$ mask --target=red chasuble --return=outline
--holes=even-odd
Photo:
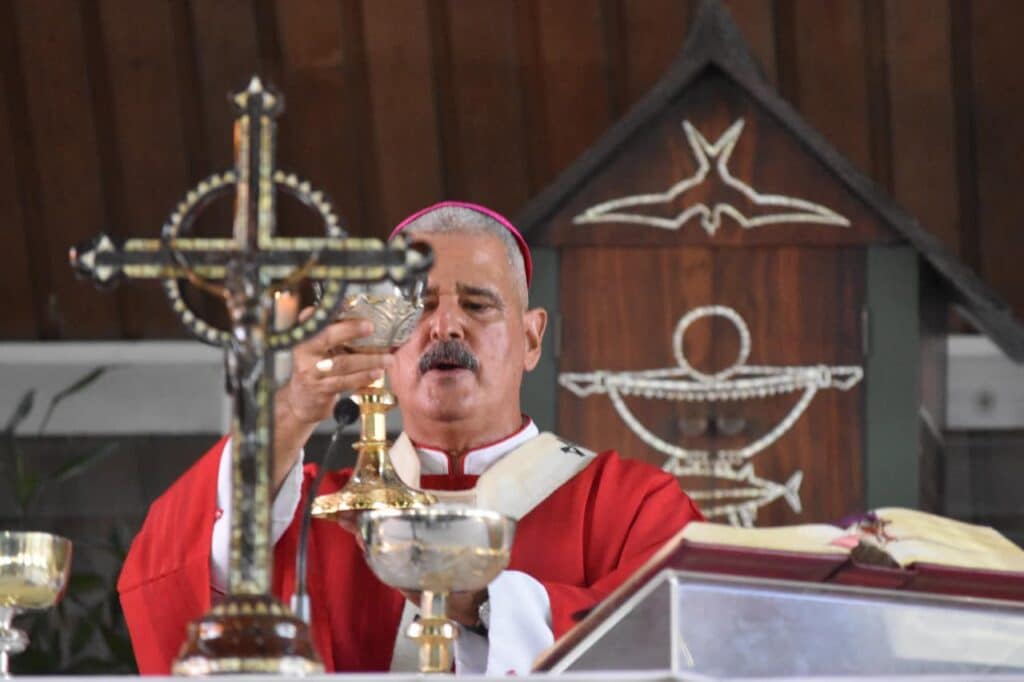
[[[550,598],[554,636],[556,640],[575,623],[573,615],[590,608],[630,576],[652,553],[689,521],[703,517],[672,476],[646,464],[623,458],[611,450],[602,454],[519,521],[509,568],[530,574],[544,586]],[[154,503],[126,561],[118,585],[140,672],[147,674],[166,674],[184,639],[186,625],[210,609],[210,548],[213,524],[217,514],[216,491],[222,440]],[[314,521],[310,535],[309,576],[314,641],[328,671],[388,671],[403,605],[402,595],[380,582],[368,568],[352,535],[332,522]],[[299,513],[275,547],[273,592],[284,601],[293,593]],[[425,475],[421,484],[428,489],[455,489],[473,486],[476,476]],[[346,483],[348,472],[327,474],[320,493],[332,492]],[[315,464],[304,469],[303,495],[308,495],[316,470]]]

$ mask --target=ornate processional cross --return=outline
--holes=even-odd
[[[78,273],[106,285],[121,279],[160,279],[181,322],[203,341],[223,347],[233,406],[231,435],[232,451],[231,549],[228,597],[189,629],[189,639],[175,664],[175,673],[262,672],[297,673],[322,671],[306,626],[270,595],[272,551],[270,540],[271,476],[273,457],[273,354],[312,336],[331,322],[342,301],[345,282],[402,281],[425,276],[433,258],[428,250],[408,248],[401,238],[386,244],[376,239],[348,238],[327,200],[307,183],[274,168],[275,122],[283,107],[282,97],[253,78],[247,88],[233,97],[237,117],[234,125],[235,169],[207,178],[186,194],[163,227],[161,239],[131,239],[119,247],[106,235],[100,235],[87,245],[71,249],[70,261]],[[284,330],[271,329],[273,294],[306,278],[321,280],[324,292],[311,317]],[[318,213],[327,233],[323,238],[284,238],[275,236],[275,191],[290,193]],[[197,214],[215,198],[233,189],[236,197],[232,239],[200,239],[187,236]],[[181,294],[182,278],[222,299],[227,306],[231,328],[222,331],[198,317]]]

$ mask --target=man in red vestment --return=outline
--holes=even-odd
[[[500,489],[504,482],[485,473],[509,454],[506,465],[539,435],[536,425],[519,411],[522,374],[537,366],[547,317],[543,309],[527,307],[532,265],[524,239],[504,217],[478,205],[447,201],[417,213],[395,228],[430,244],[436,256],[425,296],[425,311],[411,340],[392,355],[352,355],[339,350],[347,343],[370,332],[369,322],[340,321],[293,351],[293,375],[276,395],[273,524],[275,547],[274,591],[284,601],[293,592],[300,503],[307,495],[336,491],[347,479],[347,472],[328,474],[319,491],[308,490],[316,473],[316,465],[301,466],[303,445],[318,423],[329,416],[340,393],[357,389],[386,372],[402,410],[404,429],[418,456],[421,488],[441,490],[472,489],[486,479]],[[700,513],[669,474],[608,450],[585,462],[569,479],[542,493],[518,523],[510,565],[485,591],[452,599],[450,616],[463,625],[456,647],[456,671],[495,674],[528,672],[532,658],[573,625],[577,617],[618,586],[661,545]],[[141,673],[166,673],[184,638],[186,624],[202,615],[226,587],[230,486],[229,451],[223,439],[155,502],[129,554],[118,585]],[[308,563],[314,641],[329,671],[397,671],[409,667],[396,643],[405,597],[378,581],[366,565],[354,537],[333,522],[313,522]],[[550,457],[584,457],[584,450],[563,441]]]

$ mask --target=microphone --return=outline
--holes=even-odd
[[[308,593],[307,576],[308,537],[312,518],[312,505],[330,463],[339,448],[340,436],[344,428],[358,419],[360,415],[359,407],[351,398],[345,398],[338,401],[334,407],[333,414],[336,426],[330,442],[320,463],[320,469],[312,484],[304,506],[302,518],[296,563],[296,580],[295,589],[291,601],[291,607],[294,614],[307,624],[311,624],[311,606]]]

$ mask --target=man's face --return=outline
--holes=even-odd
[[[428,243],[434,249],[435,263],[430,273],[424,301],[424,313],[412,338],[395,353],[395,362],[388,373],[392,389],[398,399],[407,425],[432,422],[466,422],[467,428],[486,421],[500,423],[519,418],[519,392],[523,372],[537,365],[546,316],[543,310],[524,311],[524,304],[515,286],[515,277],[503,243],[496,237],[484,234],[451,233],[419,235],[414,238]]]

